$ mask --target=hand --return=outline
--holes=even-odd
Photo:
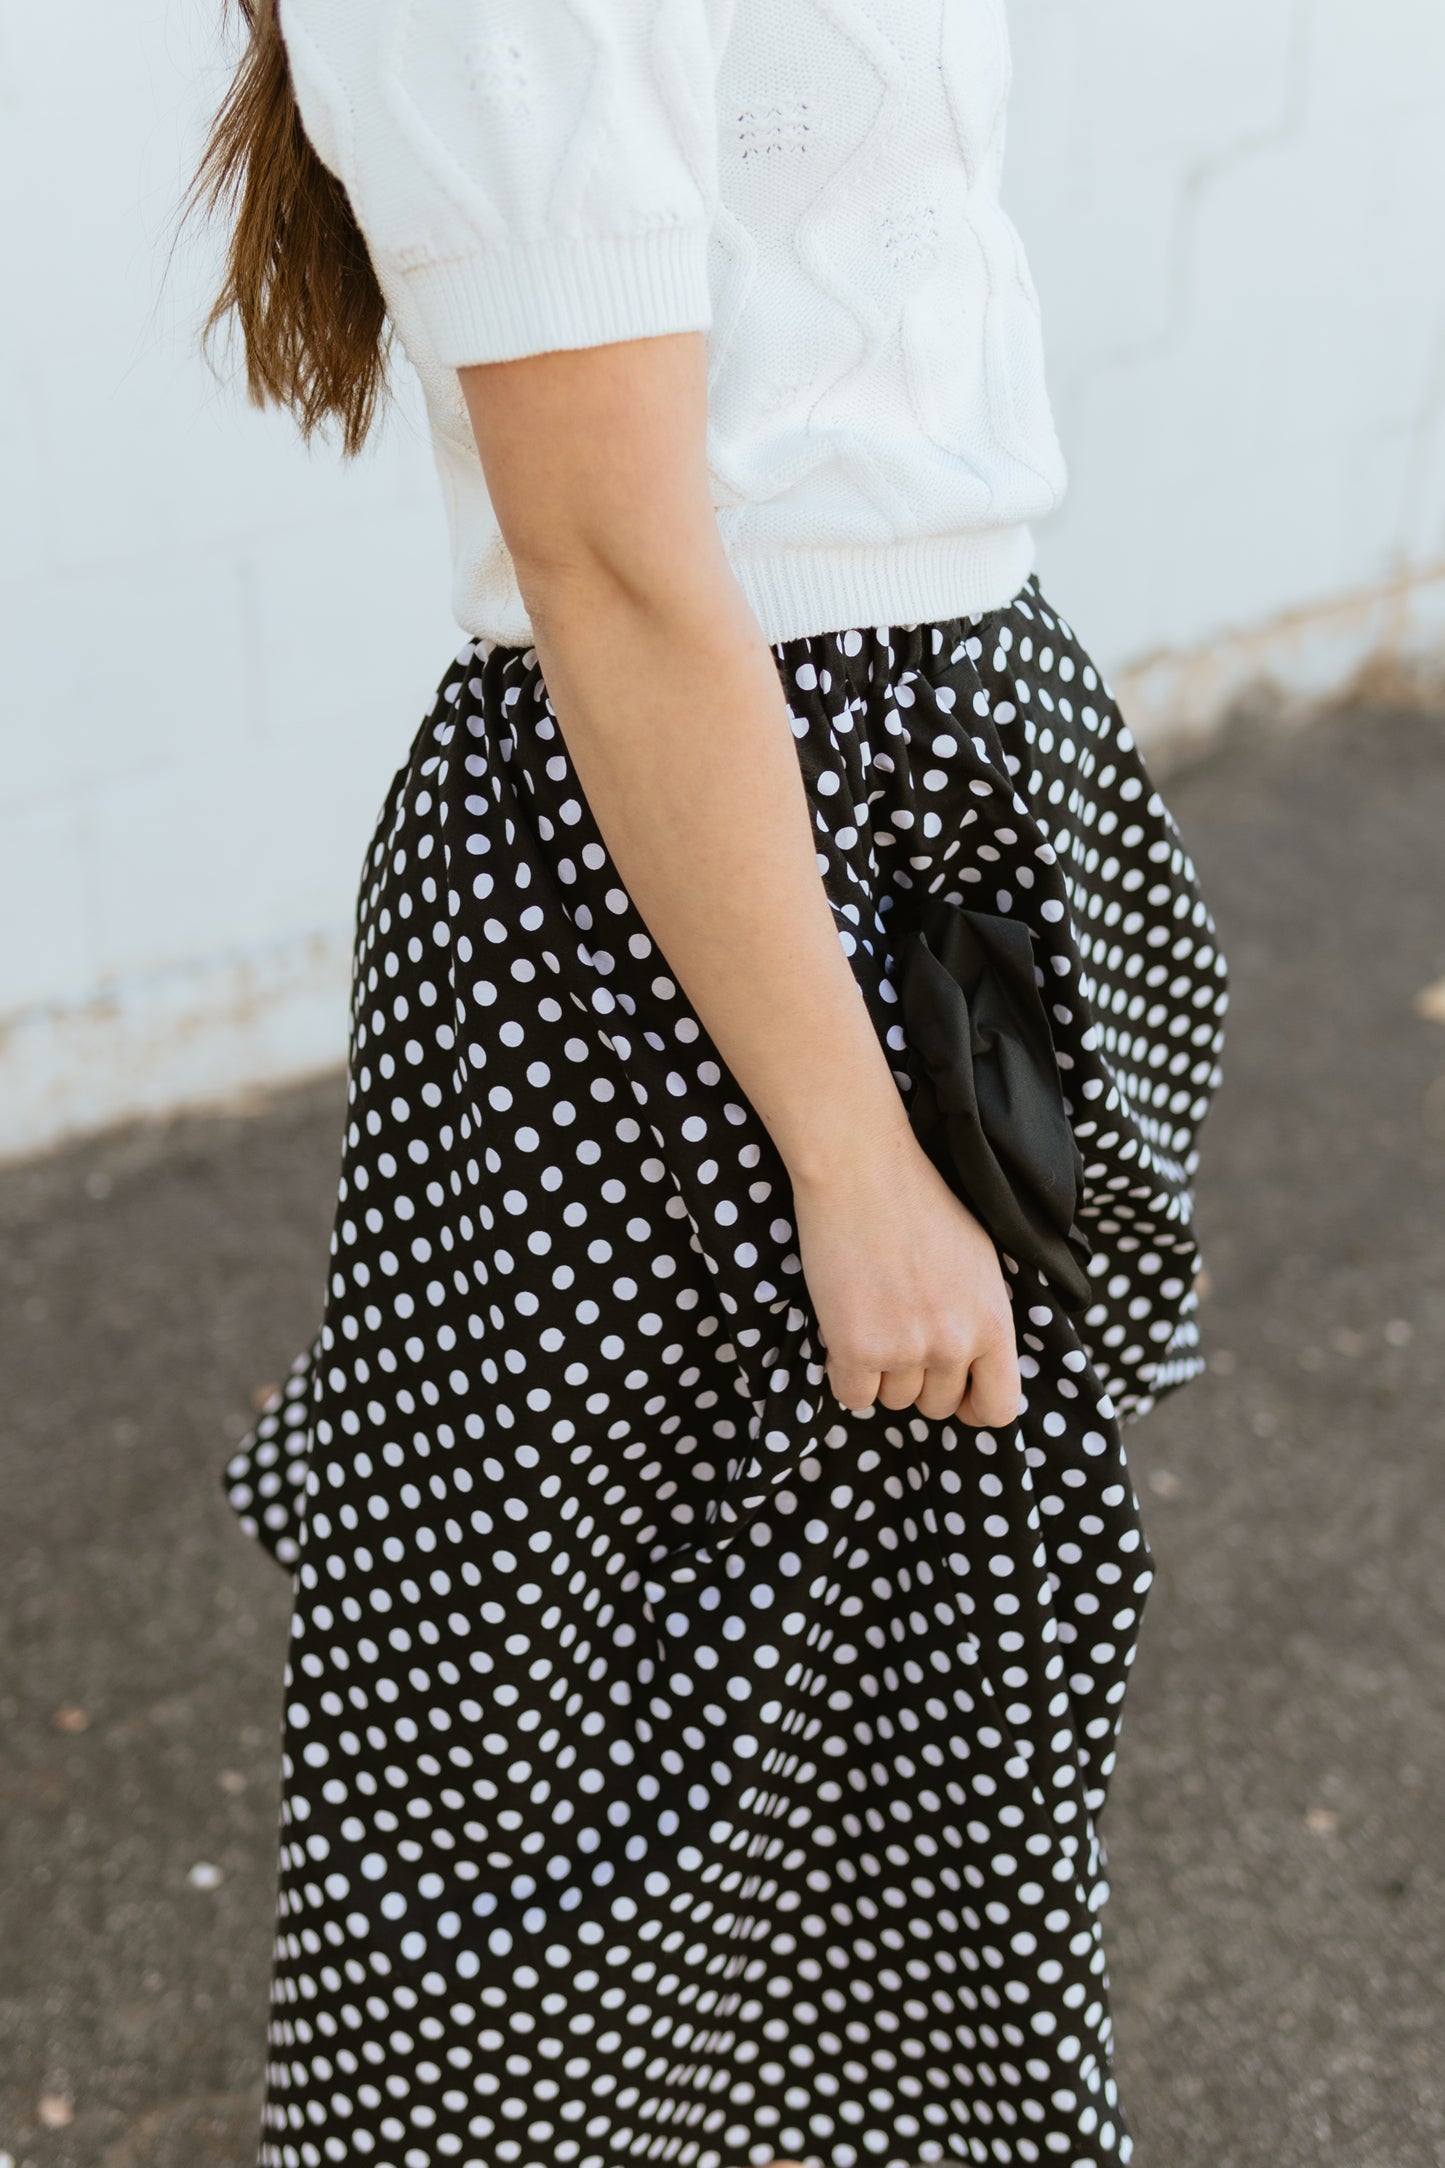
[[[951,1189],[906,1128],[868,1146],[842,1169],[793,1178],[793,1194],[801,1263],[824,1343],[830,1391],[844,1408],[861,1412],[876,1401],[895,1411],[912,1405],[932,1420],[956,1415],[971,1427],[994,1428],[1014,1422],[1023,1407],[1012,1308],[995,1246],[987,1232]]]

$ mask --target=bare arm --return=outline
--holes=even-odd
[[[965,1420],[1002,1423],[1017,1409],[1018,1379],[1007,1296],[992,1243],[921,1152],[840,942],[816,863],[807,803],[775,660],[725,560],[705,470],[705,339],[686,332],[463,369],[461,379],[491,494],[531,618],[540,664],[578,776],[621,877],[682,987],[776,1144],[792,1181],[803,1268],[828,1350],[830,1385],[845,1406],[909,1405],[938,1417],[959,1409],[973,1364]]]

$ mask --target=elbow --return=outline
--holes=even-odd
[[[652,546],[635,534],[586,535],[576,530],[550,537],[540,546],[518,548],[508,543],[518,588],[531,624],[545,637],[577,622],[597,623],[609,616],[678,623],[697,613],[716,613],[720,583],[732,584],[727,561],[714,524],[709,531],[675,539],[671,547]]]

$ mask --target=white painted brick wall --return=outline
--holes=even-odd
[[[0,323],[0,1152],[34,1149],[75,1129],[323,1066],[342,1053],[349,916],[363,847],[381,797],[454,645],[443,515],[415,406],[406,397],[376,450],[349,468],[215,382],[196,356],[195,327],[215,277],[214,246],[184,238],[168,263],[177,200],[226,72],[210,0],[76,0],[51,8],[0,0],[0,208],[6,305]],[[1044,302],[1055,404],[1073,475],[1069,504],[1040,540],[1046,584],[1113,675],[1143,733],[1210,719],[1253,676],[1309,693],[1341,683],[1378,648],[1445,656],[1445,128],[1445,8],[1429,0],[1188,0],[1012,0],[1015,72],[1008,192]]]
[[[1059,602],[1156,727],[1208,719],[1211,706],[1260,668],[1311,691],[1359,665],[1382,639],[1445,650],[1445,12],[1435,0],[1237,0],[1154,8],[1139,0],[1021,0],[1013,7],[1016,93],[1010,143],[1009,204],[1025,235],[1045,311],[1053,399],[1071,467],[1071,496],[1042,542],[1043,570]],[[1199,665],[1155,674],[1137,666],[1155,655]]]

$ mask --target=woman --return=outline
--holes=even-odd
[[[389,792],[360,881],[344,1167],[319,1336],[226,1474],[236,1510],[295,1576],[284,1738],[280,1887],[262,2162],[611,2168],[620,2163],[1125,2162],[1132,2149],[1112,2076],[1098,1829],[1150,1562],[1119,1431],[1199,1369],[1190,1185],[1221,1050],[1226,970],[1191,861],[1105,686],[1034,576],[1030,524],[1062,491],[1028,270],[997,198],[1007,56],[994,0],[654,0],[284,0],[257,0],[248,49],[200,178],[237,216],[220,316],[239,312],[252,392],[362,442],[381,386],[388,326],[421,378],[451,523],[463,647]]]

